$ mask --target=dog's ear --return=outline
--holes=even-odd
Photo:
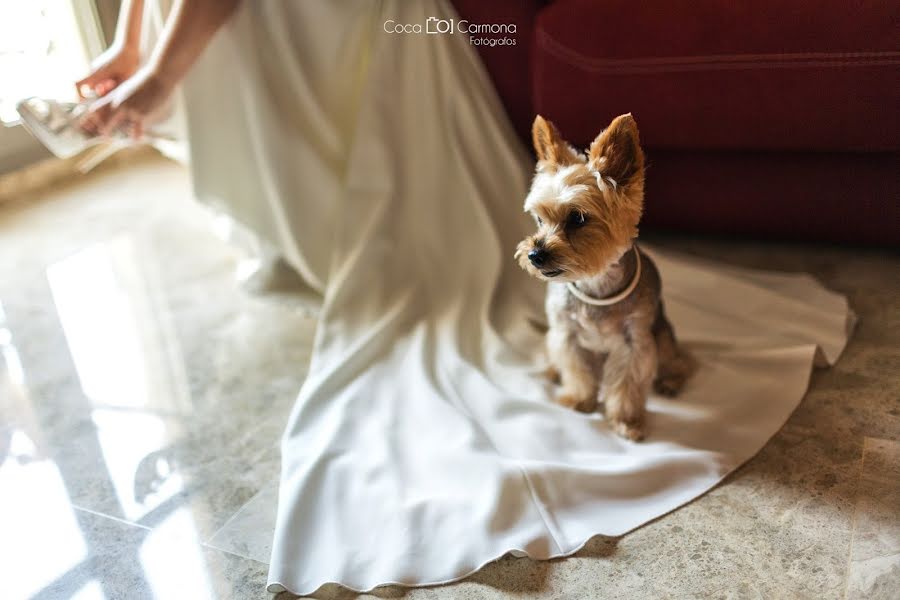
[[[533,123],[532,132],[534,148],[539,161],[560,165],[569,165],[578,162],[576,154],[569,144],[564,140],[553,123],[545,119],[541,115],[537,115]]]
[[[618,186],[625,186],[632,182],[635,177],[643,174],[644,164],[644,156],[640,146],[638,129],[635,121],[630,113],[616,117],[608,127],[598,135],[591,145],[588,154],[588,164],[590,168],[606,178],[610,178],[615,181]]]

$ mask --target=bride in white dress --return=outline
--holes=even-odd
[[[843,347],[846,305],[811,282],[702,266],[659,256],[668,307],[682,339],[693,344],[703,366],[684,397],[674,402],[651,398],[648,441],[637,445],[612,435],[599,415],[585,416],[554,405],[540,362],[543,289],[511,260],[516,244],[530,226],[521,210],[531,166],[466,35],[390,34],[385,21],[425,25],[427,18],[456,18],[450,3],[442,0],[264,1],[177,1],[145,68],[116,70],[125,42],[105,56],[98,71],[80,83],[109,93],[93,114],[92,127],[126,126],[138,131],[181,81],[195,192],[200,200],[219,207],[273,245],[324,299],[311,365],[282,439],[282,475],[268,589],[306,594],[331,581],[360,591],[390,582],[418,585],[455,580],[512,550],[540,559],[573,553],[593,534],[620,535],[702,494],[758,450],[800,401],[817,344],[832,362]],[[122,17],[121,40],[133,35],[141,0],[133,0]]]

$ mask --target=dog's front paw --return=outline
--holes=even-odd
[[[557,396],[556,401],[563,406],[581,412],[589,413],[596,411],[597,403],[595,398],[584,399],[571,394],[564,393]]]
[[[644,439],[644,434],[643,427],[638,424],[633,424],[622,422],[613,422],[611,425],[616,434],[632,441],[640,441]]]
[[[601,399],[604,403],[605,415],[611,429],[620,436],[633,441],[640,441],[644,438],[645,406],[645,397],[642,388],[627,382],[623,382],[619,385],[605,388]]]
[[[545,377],[552,383],[558,385],[561,383],[561,375],[558,369],[554,366],[548,366],[544,373]]]

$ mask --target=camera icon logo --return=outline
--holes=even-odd
[[[454,19],[441,19],[434,17],[428,17],[426,21],[426,34],[441,34],[454,33]]]

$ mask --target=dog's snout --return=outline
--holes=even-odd
[[[540,267],[545,264],[545,263],[549,257],[549,253],[543,248],[538,247],[531,250],[528,254],[528,258],[532,264],[536,267]]]

